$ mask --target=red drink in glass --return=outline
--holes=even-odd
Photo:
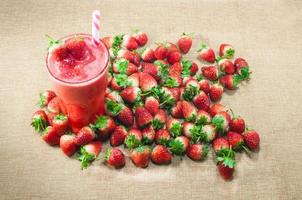
[[[75,34],[63,38],[61,43],[50,49],[48,53],[46,62],[53,86],[53,89],[61,100],[61,109],[64,114],[68,115],[71,128],[75,133],[82,127],[92,122],[96,115],[103,114],[104,112],[104,96],[107,85],[107,77],[109,57],[109,52],[105,46],[101,41],[99,46],[94,46],[91,41],[91,35],[85,34]]]

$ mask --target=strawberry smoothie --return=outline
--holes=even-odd
[[[104,95],[107,85],[107,77],[109,57],[108,50],[102,42],[97,47],[92,44],[91,39],[91,35],[85,34],[75,34],[64,38],[63,38],[59,44],[49,49],[47,57],[47,66],[52,82],[54,90],[61,100],[60,106],[63,113],[68,115],[70,124],[73,131],[76,132],[82,127],[93,121],[96,115],[104,113]]]

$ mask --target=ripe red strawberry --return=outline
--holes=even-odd
[[[167,145],[171,137],[170,132],[165,129],[158,129],[160,130],[156,131],[155,136],[155,140],[156,144],[158,144]]]
[[[203,124],[201,125],[206,124],[212,123],[211,122],[212,118],[210,114],[207,112],[203,110],[199,110],[197,114],[196,121],[197,124]]]
[[[182,101],[182,109],[181,107],[183,115],[186,121],[190,121],[194,122],[196,118],[197,114],[197,111],[194,105],[191,103],[187,101]]]
[[[52,120],[52,123],[51,124],[54,129],[56,129],[59,136],[63,135],[68,128],[69,124],[68,125],[68,120],[67,116],[66,116],[62,114],[60,114],[56,115]]]
[[[220,137],[222,138],[218,138],[214,140],[212,146],[213,144],[213,148],[216,154],[220,152],[220,151],[224,149],[228,149],[230,148],[230,144],[229,144],[228,140],[225,140],[227,139]]]
[[[217,136],[217,134],[215,126],[211,125],[213,124],[210,124],[202,126],[202,131],[204,134],[204,139],[206,142],[210,142],[214,140]]]
[[[234,172],[234,167],[226,166],[228,165],[224,164],[224,162],[219,162],[219,164],[217,166],[218,170],[220,174],[225,180],[229,180],[233,178],[232,177]]]
[[[230,180],[232,177],[234,172],[234,168],[236,164],[235,158],[235,154],[233,150],[224,148],[219,151],[218,150],[216,161],[217,159],[217,167],[218,171],[222,177],[226,180]]]
[[[252,130],[247,130],[249,131],[245,131],[243,134],[245,144],[249,149],[254,150],[258,149],[259,147],[260,139],[259,135],[256,131]]]
[[[107,165],[108,166],[116,168],[120,168],[124,167],[125,163],[125,156],[123,152],[119,149],[117,148],[107,149],[105,156],[104,161]]]
[[[124,143],[127,148],[132,149],[137,147],[140,146],[140,145],[142,141],[142,133],[139,129],[133,128],[131,128],[128,132],[128,133],[125,139]]]
[[[228,44],[221,44],[219,48],[219,54],[221,57],[228,58],[232,58],[234,56],[235,52],[235,51],[234,47]]]
[[[249,68],[249,66],[246,60],[242,58],[238,57],[240,58],[236,58],[234,62],[234,65],[237,73],[240,74],[241,74],[241,70],[245,68]]]
[[[145,101],[144,107],[153,115],[154,115],[158,112],[159,108],[159,104],[158,100],[154,97],[152,96],[150,96],[146,98]]]
[[[240,134],[235,132],[229,131],[227,134],[227,138],[230,145],[235,150],[239,151],[243,149],[244,141],[243,136]]]
[[[238,133],[243,133],[245,129],[245,122],[243,118],[239,116],[234,116],[234,113],[232,119],[230,122],[230,130]]]
[[[219,103],[216,103],[212,105],[210,109],[210,112],[211,116],[214,116],[218,113],[224,111],[226,112],[228,109],[223,105]]]
[[[223,93],[223,86],[218,83],[216,83],[210,86],[209,94],[210,98],[212,101],[216,101],[220,100]]]
[[[153,49],[149,48],[145,48],[145,50],[144,48],[141,54],[141,57],[144,62],[150,63],[154,62],[155,58],[154,56],[154,52]]]
[[[162,44],[158,44],[158,45],[154,52],[154,55],[157,60],[163,60],[167,57],[168,53],[168,49]]]
[[[172,139],[169,143],[169,148],[172,153],[176,155],[180,155],[184,154],[187,150],[189,146],[190,142],[188,138],[184,136],[180,136],[176,137],[173,141]]]
[[[203,79],[199,81],[199,85],[200,89],[206,93],[207,95],[209,92],[210,88],[209,81],[204,79]]]
[[[40,132],[44,130],[48,124],[48,118],[46,114],[43,110],[39,110],[37,111],[33,114],[33,115],[31,119],[31,126],[34,127],[35,131]]]
[[[172,52],[177,51],[179,52],[177,45],[171,42],[166,42],[165,45],[168,50],[168,52]]]
[[[213,49],[204,44],[201,44],[199,49],[198,50],[199,54],[199,58],[203,61],[209,62],[210,63],[214,63],[215,61],[215,53]]]
[[[199,91],[199,95],[198,93],[193,99],[193,102],[194,104],[197,108],[208,112],[210,109],[210,100],[207,94],[202,91]]]
[[[169,75],[175,77],[181,76],[183,68],[179,62],[178,62],[174,63],[174,64],[170,66],[169,71]]]
[[[148,37],[146,33],[141,31],[135,31],[135,34],[134,32],[133,36],[140,47],[141,46],[145,46],[145,45],[148,41]]]
[[[219,133],[223,133],[229,130],[229,124],[231,119],[230,115],[226,112],[224,111],[222,111],[218,113],[213,117],[212,122],[212,124],[215,125],[216,129]]]
[[[97,132],[99,137],[101,140],[105,140],[109,138],[110,135],[114,130],[116,126],[115,122],[114,121],[111,117],[107,116],[105,116],[101,115],[100,117],[99,115],[95,121],[95,122],[92,126]]]
[[[220,82],[225,88],[229,90],[233,90],[237,88],[241,81],[241,77],[238,75],[226,75],[222,77],[221,77],[219,81],[220,81]]]
[[[180,61],[181,59],[181,53],[180,55],[179,51],[171,51],[173,52],[169,52],[167,56],[167,60],[169,63],[169,64],[173,65],[175,63]]]
[[[183,122],[182,125],[183,129],[182,127],[182,131],[183,135],[184,135],[189,138],[192,138],[193,133],[195,125],[191,122]]]
[[[102,148],[102,143],[99,141],[94,141],[87,144],[82,147],[81,148],[79,154],[77,155],[77,159],[81,161],[81,168],[84,169],[88,167],[91,162],[95,160],[98,156]]]
[[[47,110],[50,112],[58,114],[58,112],[59,114],[61,110],[60,105],[60,99],[57,97],[53,97],[55,98],[52,98],[49,102],[47,106]]]
[[[112,68],[114,73],[118,73],[130,75],[134,73],[138,72],[138,67],[132,63],[127,60],[123,58],[119,58],[121,59],[118,59],[113,63]]]
[[[138,44],[135,38],[134,37],[127,34],[123,36],[123,39],[122,46],[131,51],[134,50],[136,50],[138,48]]]
[[[134,119],[133,114],[130,108],[126,106],[122,105],[122,109],[121,110],[118,114],[117,117],[118,119],[123,125],[128,126],[132,126],[133,124]]]
[[[180,121],[180,120],[173,118],[169,118],[166,123],[166,127],[172,137],[177,137],[181,135],[182,131],[182,125]]]
[[[52,53],[55,60],[57,61],[61,61],[68,57],[69,53],[68,54],[68,49],[66,47],[61,46],[57,47],[56,49],[54,49]]]
[[[136,108],[135,113],[136,122],[139,127],[143,127],[146,126],[152,122],[153,118],[152,116],[146,108],[140,106]]]
[[[166,122],[167,116],[166,112],[164,111],[166,110],[160,109],[159,109],[157,113],[154,116],[152,122],[152,127],[156,130],[163,128]]]
[[[139,100],[140,100],[140,96],[141,92],[140,88],[131,86],[128,87],[121,91],[120,95],[123,99],[125,101],[129,103],[134,103]]]
[[[175,100],[175,101],[179,101],[180,97],[180,89],[178,88],[168,88],[171,94]]]
[[[119,103],[124,103],[123,99],[120,95],[118,91],[112,90],[114,91],[112,91],[106,95],[107,98]]]
[[[91,142],[96,138],[96,134],[94,132],[90,127],[86,126],[87,127],[84,127],[78,132],[74,141],[78,146],[82,146]]]
[[[201,68],[202,74],[203,76],[209,80],[213,81],[217,80],[219,75],[218,70],[215,66],[205,66]]]
[[[70,157],[70,156],[74,155],[74,154],[77,150],[77,146],[74,141],[75,137],[75,135],[62,135],[60,138],[60,147],[62,151],[65,155]]]
[[[114,40],[113,39],[111,36],[107,36],[101,39],[103,43],[104,43],[108,50],[109,49],[113,46],[112,45]]]
[[[156,81],[152,76],[147,73],[143,72],[141,72],[140,75],[140,80],[139,85],[142,91],[144,92],[149,90],[152,89],[152,88],[157,86],[157,82]]]
[[[187,54],[191,48],[192,44],[192,39],[190,35],[185,33],[183,33],[179,39],[177,43],[179,48],[180,49],[182,53]]]
[[[153,163],[161,165],[163,164],[167,164],[171,163],[172,156],[171,154],[165,146],[161,145],[156,145],[153,149],[151,155],[151,159]]]
[[[202,144],[191,144],[187,150],[187,156],[191,159],[195,161],[200,161],[202,160],[207,156],[209,149],[208,145]]]
[[[68,52],[73,58],[77,60],[81,60],[83,59],[85,54],[86,44],[84,40],[80,38],[75,38],[71,39],[66,42],[66,46],[68,50]]]
[[[49,90],[46,91],[42,93],[40,93],[38,104],[41,108],[47,106],[50,101],[55,97],[56,97],[56,95],[53,91]]]
[[[190,75],[193,76],[196,74],[199,68],[197,64],[194,62],[193,61],[190,69]]]
[[[139,87],[140,73],[135,73],[131,75],[128,77],[128,81],[130,85],[131,83],[131,86],[135,87]]]
[[[173,106],[171,110],[171,114],[173,117],[178,119],[183,118],[182,104],[181,101],[177,101],[175,106],[174,107]]]
[[[119,76],[114,76],[111,81],[111,89],[113,90],[120,91],[126,87],[120,86],[120,85],[117,80],[118,80],[117,77]]]
[[[144,168],[148,167],[149,162],[150,158],[151,152],[150,148],[147,146],[141,146],[136,148],[131,152],[131,153],[130,157],[132,161],[136,167]]]
[[[152,126],[149,126],[145,128],[142,131],[143,138],[142,140],[143,144],[152,144],[155,138],[155,132]]]
[[[222,59],[218,61],[218,66],[221,72],[225,73],[226,74],[234,74],[235,70],[235,67],[232,61],[228,59]]]
[[[124,141],[127,135],[127,131],[124,126],[116,126],[112,134],[111,133],[110,142],[111,146],[118,146],[124,143]]]
[[[141,66],[142,72],[148,73],[150,75],[157,81],[161,80],[160,73],[160,67],[158,65],[151,63],[142,63]]]
[[[131,61],[130,62],[137,66],[141,65],[140,64],[141,58],[140,54],[136,51],[134,51],[132,52],[133,56],[133,60]]]
[[[57,145],[58,145],[60,140],[60,136],[58,135],[57,130],[52,127],[53,126],[50,126],[46,127],[44,131],[41,133],[42,137],[43,140],[47,143],[52,146]]]
[[[134,56],[133,52],[130,51],[126,49],[121,49],[118,51],[117,58],[123,58],[135,64],[134,60]]]

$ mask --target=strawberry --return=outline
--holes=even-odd
[[[245,122],[243,118],[239,116],[234,116],[233,112],[232,111],[233,116],[230,122],[229,127],[230,125],[230,130],[238,133],[243,133],[245,129]]]
[[[154,52],[154,57],[159,60],[163,60],[167,57],[168,53],[168,49],[162,44],[158,44],[158,45]]]
[[[40,93],[38,104],[41,108],[47,106],[50,101],[55,97],[56,97],[56,95],[53,91],[49,90],[46,91],[42,93]]]
[[[192,136],[195,126],[193,123],[189,122],[183,122],[182,125],[183,129],[182,131],[183,135],[184,135],[189,138],[192,138]]]
[[[166,112],[164,111],[166,110],[160,109],[159,109],[157,113],[154,116],[152,122],[152,127],[156,130],[163,128],[166,122],[167,116]]]
[[[206,142],[210,142],[214,140],[216,138],[217,134],[215,126],[214,126],[211,124],[207,125],[202,126],[202,131],[204,134],[204,139]]]
[[[154,115],[158,112],[159,108],[159,104],[158,100],[154,97],[152,96],[150,96],[146,98],[145,101],[144,107],[153,115]]]
[[[127,135],[127,131],[124,126],[116,126],[112,134],[111,133],[110,142],[111,146],[118,146],[124,143],[124,141]]]
[[[141,92],[140,88],[131,86],[128,87],[121,91],[120,95],[123,99],[125,101],[129,103],[134,103],[139,101],[140,100],[140,96]]]
[[[79,153],[78,151],[77,158],[80,162],[81,160],[81,167],[82,169],[86,169],[90,164],[92,162],[97,158],[102,148],[102,143],[99,141],[94,141],[87,144],[82,147],[81,148]]]
[[[146,33],[141,31],[135,31],[135,34],[134,32],[133,36],[140,47],[141,46],[145,46],[145,45],[148,41],[148,37]]]
[[[150,75],[157,81],[161,80],[160,73],[160,67],[157,65],[150,63],[143,63],[141,64],[142,68],[142,72],[147,73]]]
[[[152,76],[147,73],[143,72],[141,72],[140,75],[140,80],[139,85],[142,91],[144,92],[149,90],[152,89],[152,88],[157,86],[157,82],[156,81]]]
[[[128,82],[131,86],[135,87],[139,87],[140,73],[135,73],[131,75],[128,77]]]
[[[220,137],[222,138],[218,138],[214,140],[212,146],[213,144],[213,148],[216,154],[218,154],[221,150],[225,149],[229,149],[230,148],[230,144],[229,144],[228,140],[225,140],[227,139]]]
[[[102,116],[98,116],[93,125],[91,125],[93,129],[97,131],[98,135],[101,140],[105,140],[109,138],[110,135],[114,130],[116,126],[116,125],[113,119],[109,116],[105,116],[101,115]]]
[[[237,88],[239,83],[241,82],[241,77],[238,75],[226,75],[222,77],[221,77],[219,81],[220,81],[220,82],[224,87],[225,88],[229,90],[233,90]]]
[[[46,127],[44,131],[41,133],[42,137],[43,140],[47,143],[52,146],[57,145],[58,145],[60,140],[60,136],[58,135],[57,130],[52,127],[53,126],[50,126]]]
[[[188,138],[184,136],[180,136],[176,137],[173,141],[172,139],[169,143],[169,148],[172,153],[176,155],[180,155],[184,154],[187,150],[189,146],[190,142]]]
[[[56,129],[59,136],[63,135],[68,128],[69,124],[68,125],[68,120],[67,116],[66,116],[62,114],[59,114],[55,116],[52,120],[51,126],[52,125],[54,129]]]
[[[74,140],[75,144],[79,146],[82,146],[91,142],[96,138],[96,134],[95,133],[90,127],[86,126],[82,128],[81,128],[79,132],[77,134],[75,139]]]
[[[136,108],[135,113],[136,122],[139,127],[143,127],[146,126],[151,123],[153,118],[152,116],[146,108],[140,106]]]
[[[175,138],[176,137],[181,135],[182,131],[182,126],[181,122],[177,119],[173,118],[169,118],[166,123],[166,127],[168,131],[169,131],[171,136]]]
[[[142,131],[143,138],[142,140],[143,144],[152,144],[155,138],[155,132],[152,126],[149,126],[145,128]]]
[[[138,72],[138,67],[132,63],[127,60],[123,58],[119,59],[118,59],[113,63],[112,68],[114,73],[118,73],[130,75],[134,73]]]
[[[117,54],[117,58],[123,58],[135,64],[134,59],[134,54],[130,51],[126,49],[120,49]]]
[[[148,167],[151,152],[149,147],[147,146],[141,146],[136,148],[131,152],[131,153],[130,157],[132,161],[136,167],[144,168]]]
[[[221,44],[219,48],[219,54],[221,57],[228,58],[232,58],[234,56],[235,52],[235,51],[234,47],[228,44]]]
[[[214,83],[216,84],[212,84],[210,87],[209,94],[211,100],[213,101],[217,101],[221,99],[223,91],[223,86],[220,84],[218,83]]]
[[[172,106],[171,113],[171,114],[173,117],[178,119],[183,118],[182,105],[181,101],[177,101],[176,106],[175,104],[173,108]]]
[[[197,112],[196,123],[202,125],[211,123],[212,119],[211,115],[207,112],[203,110],[200,110]]]
[[[187,54],[191,48],[192,44],[192,39],[190,35],[185,33],[183,33],[179,39],[177,43],[180,50],[183,54]]]
[[[109,92],[106,96],[107,98],[112,100],[118,103],[124,103],[123,99],[120,95],[118,91],[112,90],[114,91]]]
[[[218,171],[222,177],[226,180],[230,180],[232,177],[234,172],[234,168],[236,164],[234,151],[230,148],[231,149],[223,149],[218,152],[216,160],[217,160],[217,167]]]
[[[52,53],[55,60],[57,61],[61,61],[67,58],[69,54],[68,51],[68,49],[66,47],[60,46],[59,47],[55,49]]]
[[[52,98],[49,102],[47,106],[47,110],[50,112],[58,114],[58,112],[59,114],[61,110],[60,105],[60,99],[57,97],[53,97],[55,98]]]
[[[259,135],[256,131],[252,130],[248,130],[244,132],[243,135],[244,140],[245,144],[249,149],[254,150],[258,149],[259,147],[260,139]]]
[[[134,50],[136,50],[138,48],[138,44],[135,38],[134,37],[127,34],[123,36],[123,39],[122,46],[131,51]]]
[[[169,52],[167,56],[167,60],[169,63],[169,64],[173,65],[175,63],[180,61],[181,59],[181,53],[180,55],[179,51],[171,51],[173,52]]]
[[[206,111],[209,111],[210,109],[210,100],[207,94],[202,91],[199,91],[199,95],[198,93],[193,99],[193,102],[195,106],[199,109]]]
[[[220,162],[217,167],[218,167],[218,170],[221,176],[226,180],[230,180],[232,178],[234,171],[234,167],[227,166],[227,165],[222,162]]]
[[[217,80],[219,75],[218,70],[215,66],[205,66],[201,68],[202,74],[204,77],[211,81],[213,81]]]
[[[197,64],[194,62],[193,61],[190,69],[190,75],[193,76],[196,74],[199,68]]]
[[[155,58],[154,56],[154,52],[153,49],[149,48],[144,48],[141,54],[141,57],[144,62],[150,63],[154,62]]]
[[[114,40],[113,39],[111,36],[107,36],[101,39],[104,44],[107,48],[108,49],[110,49],[112,46]]]
[[[178,62],[174,63],[174,64],[170,66],[169,71],[169,75],[175,77],[181,76],[182,74],[183,67],[182,66],[179,62]]]
[[[242,58],[238,57],[240,58],[236,58],[234,62],[234,65],[237,73],[240,74],[241,74],[241,70],[247,68],[249,68],[249,66],[246,60]]]
[[[74,141],[75,140],[75,136],[73,135],[62,135],[60,138],[60,143],[59,141],[60,147],[63,153],[67,156],[71,157],[77,150],[77,146]]]
[[[186,153],[189,158],[195,161],[200,161],[204,159],[207,155],[209,151],[209,146],[204,144],[191,144],[188,148]]]
[[[35,131],[40,132],[44,130],[48,124],[48,118],[46,114],[43,110],[39,110],[37,111],[32,115],[31,122],[31,126],[34,127]]]
[[[200,90],[204,91],[207,95],[208,94],[210,89],[209,81],[204,79],[203,79],[199,81],[199,84]]]
[[[116,169],[124,167],[125,163],[125,156],[123,152],[118,148],[107,149],[105,156],[104,161],[107,165],[108,166],[116,168]]]
[[[128,86],[127,79],[127,75],[121,74],[123,75],[118,75],[114,74],[114,76],[111,81],[111,89],[113,90],[120,91],[124,89],[124,88]]]
[[[223,105],[219,103],[216,103],[212,105],[210,109],[210,112],[211,116],[214,116],[218,113],[224,111],[226,112],[228,109]]]
[[[244,147],[243,144],[244,146],[244,140],[242,135],[236,132],[230,131],[227,134],[227,139],[230,145],[233,149],[237,151],[241,151]]]
[[[160,130],[156,131],[155,136],[155,140],[156,144],[168,145],[166,144],[168,144],[171,137],[170,132],[165,129],[158,129]]]
[[[199,49],[198,50],[199,54],[199,58],[203,61],[209,62],[210,63],[214,63],[215,61],[215,53],[213,49],[204,44],[201,44]]]
[[[168,52],[172,52],[177,51],[179,52],[179,50],[176,44],[175,44],[171,42],[166,42],[165,45],[168,50]]]
[[[171,153],[168,150],[165,146],[161,145],[156,145],[153,149],[151,153],[151,159],[153,163],[161,165],[163,164],[167,164],[171,163],[172,157]]]
[[[217,131],[222,134],[227,131],[228,131],[229,128],[229,124],[231,119],[230,115],[226,112],[224,111],[222,111],[218,113],[213,117],[212,121],[213,125],[215,125]]]
[[[226,74],[234,74],[235,70],[235,69],[234,65],[232,61],[228,59],[222,59],[218,61],[218,67],[220,71]]]
[[[178,88],[169,88],[169,90],[171,94],[175,100],[175,101],[179,101],[180,97],[180,89]]]
[[[181,106],[182,104],[182,112],[184,117],[186,121],[189,121],[194,122],[196,118],[197,112],[197,111],[193,104],[187,101],[182,101]]]
[[[86,50],[86,45],[85,41],[81,38],[77,37],[78,38],[73,38],[67,41],[66,42],[66,46],[70,55],[75,59],[78,60],[82,60],[84,57]]]
[[[137,66],[139,66],[140,65],[141,57],[139,53],[135,51],[132,52],[133,56],[133,60],[131,61],[130,62]]]
[[[123,105],[115,101],[108,98],[106,98],[105,103],[105,111],[107,115],[112,116],[117,116],[122,109],[123,109]]]
[[[122,105],[122,109],[120,111],[117,116],[118,119],[123,125],[128,126],[132,126],[133,124],[134,119],[133,114],[130,108],[126,106]]]
[[[199,84],[198,81],[193,78],[188,79],[185,83],[185,86],[186,88],[191,87],[199,88]]]
[[[139,146],[140,146],[140,145],[142,141],[142,133],[139,129],[133,128],[132,128],[129,130],[124,142],[125,146],[130,149],[133,149]]]

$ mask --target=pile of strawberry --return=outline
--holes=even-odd
[[[130,158],[135,166],[144,168],[148,166],[150,160],[157,165],[170,164],[174,156],[186,156],[195,161],[200,161],[206,158],[211,145],[215,153],[218,171],[223,178],[227,180],[231,179],[235,168],[235,151],[240,152],[244,150],[249,153],[259,148],[260,137],[256,131],[247,128],[245,121],[242,117],[235,116],[231,110],[219,103],[224,90],[235,90],[241,82],[249,79],[250,69],[245,59],[237,58],[233,61],[235,50],[230,44],[221,44],[219,50],[219,56],[216,56],[214,50],[203,43],[198,51],[198,57],[204,65],[200,68],[197,63],[185,58],[192,45],[191,35],[183,34],[175,44],[168,42],[157,44],[156,48],[142,48],[148,41],[147,33],[137,32],[131,35],[117,35],[113,37],[106,37],[102,39],[110,53],[110,68],[108,76],[108,87],[106,91],[105,109],[106,115],[98,116],[94,122],[84,127],[77,133],[72,133],[68,126],[68,117],[60,113],[58,98],[53,91],[46,91],[40,95],[40,106],[46,109],[41,109],[32,116],[32,126],[41,134],[43,139],[50,145],[58,145],[67,156],[75,155],[81,162],[82,168],[86,168],[100,153],[103,141],[109,140],[112,148],[108,149],[104,155],[104,163],[115,168],[122,168],[125,164],[125,156],[123,152],[118,146],[123,145],[130,153]]]

